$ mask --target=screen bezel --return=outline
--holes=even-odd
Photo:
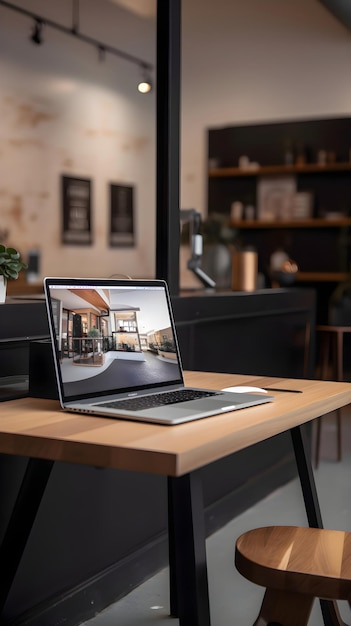
[[[128,396],[128,393],[151,391],[156,388],[169,387],[184,385],[183,371],[171,303],[168,287],[165,281],[158,279],[98,279],[94,278],[90,279],[69,278],[57,277],[46,277],[44,280],[44,288],[48,317],[51,340],[60,401],[62,406],[69,402],[74,402],[94,398],[105,397],[111,395],[115,395]],[[108,389],[98,392],[87,392],[83,394],[68,394],[65,390],[64,383],[62,379],[61,370],[59,363],[60,356],[56,338],[55,322],[52,304],[53,295],[50,291],[51,286],[69,287],[73,288],[79,286],[103,288],[136,286],[134,287],[162,287],[165,293],[170,321],[173,333],[176,352],[178,363],[179,378],[171,380],[143,385],[116,389]]]

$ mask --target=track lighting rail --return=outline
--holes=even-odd
[[[121,58],[127,61],[135,64],[145,70],[150,71],[153,69],[153,65],[135,56],[108,44],[101,42],[94,38],[84,34],[78,31],[78,21],[77,10],[76,10],[74,23],[72,28],[67,27],[37,14],[24,8],[14,5],[6,0],[0,0],[0,7],[2,6],[33,19],[35,23],[39,23],[44,26],[48,26],[70,36],[76,37],[80,40],[96,48],[101,59],[101,50],[104,54],[108,53]]]

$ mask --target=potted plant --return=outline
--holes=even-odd
[[[95,325],[90,328],[90,329],[87,333],[87,337],[91,339],[92,346],[92,350],[93,354],[97,352],[99,356],[100,354],[101,356],[101,334],[99,330],[97,329]]]
[[[16,280],[23,269],[27,269],[27,264],[21,261],[20,253],[15,249],[11,247],[7,247],[1,244],[0,245],[0,302],[5,302],[6,292],[7,280]]]
[[[100,335],[99,330],[95,327],[97,326],[92,326],[90,330],[88,331],[87,336],[90,337],[99,337]]]

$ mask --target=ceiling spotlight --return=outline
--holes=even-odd
[[[142,78],[138,84],[138,90],[139,92],[144,94],[149,93],[152,89],[152,83],[148,68],[147,66],[142,66]]]
[[[34,23],[33,29],[31,37],[31,41],[37,45],[41,45],[43,43],[42,32],[43,24],[42,20],[38,19],[36,19]]]

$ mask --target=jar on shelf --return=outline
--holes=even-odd
[[[288,139],[285,143],[284,157],[284,161],[285,165],[293,165],[294,161],[294,151],[292,142]]]

